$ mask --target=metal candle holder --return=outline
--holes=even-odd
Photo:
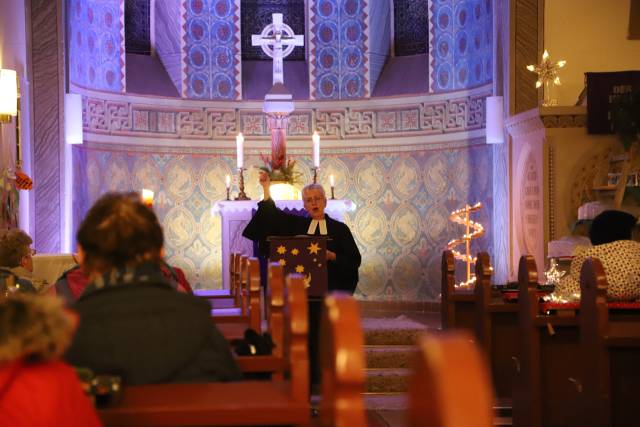
[[[226,187],[226,200],[229,201],[230,199],[230,187]]]
[[[334,186],[332,186],[330,187],[331,193],[331,200],[335,200],[334,190]]]
[[[316,184],[317,182],[317,176],[319,168],[320,167],[312,167],[313,171],[313,183]]]
[[[244,191],[244,181],[243,172],[246,168],[238,168],[239,178],[239,192],[237,197],[235,197],[235,200],[250,200],[247,196]]]

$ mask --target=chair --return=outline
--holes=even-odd
[[[437,335],[424,334],[418,341],[418,352],[414,365],[414,373],[409,385],[408,426],[413,427],[423,426],[440,427],[493,427],[493,398],[489,374],[481,353],[472,341],[472,335],[465,331],[450,331]]]
[[[365,379],[364,370],[365,366],[363,344],[363,336],[358,302],[352,297],[342,293],[333,293],[325,298],[321,327],[321,351],[322,397],[320,411],[322,424],[326,426],[337,426],[358,427],[367,425],[363,396]]]

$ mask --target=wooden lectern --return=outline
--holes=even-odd
[[[270,236],[268,240],[270,244],[269,261],[280,263],[284,268],[284,274],[296,273],[304,275],[309,298],[323,298],[327,292],[327,261],[326,257],[327,243],[327,236],[320,236],[301,235],[299,236]]]

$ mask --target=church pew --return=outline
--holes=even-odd
[[[582,425],[598,427],[614,426],[633,426],[638,425],[637,391],[640,384],[640,311],[637,303],[607,303],[607,291],[608,285],[603,266],[597,257],[585,260],[581,270],[580,333],[584,374],[583,378]]]
[[[260,287],[260,281],[259,260],[256,258],[248,258],[244,256],[240,256],[238,266],[240,270],[240,274],[239,278],[240,286],[239,292],[245,295],[242,296],[243,314],[235,315],[218,315],[214,314],[212,318],[215,323],[227,340],[242,339],[245,330],[249,328],[254,329],[257,333],[262,333],[261,316]]]
[[[536,263],[532,256],[523,256],[520,260],[518,276],[519,281],[518,304],[518,326],[519,356],[516,362],[518,371],[514,390],[513,403],[514,425],[525,427],[556,426],[565,426],[578,425],[582,369],[581,362],[583,356],[580,351],[578,320],[578,315],[572,310],[561,310],[550,314],[544,313],[541,307]]]
[[[475,334],[475,301],[474,294],[472,289],[459,289],[455,287],[455,260],[452,252],[447,250],[442,253],[441,305],[441,323],[443,329],[466,329]]]
[[[365,409],[363,395],[365,388],[365,369],[364,343],[358,302],[352,297],[344,293],[335,292],[325,298],[322,315],[321,328],[321,389],[320,415],[323,426],[338,426],[359,427],[368,425]]]
[[[215,317],[220,319],[219,322],[232,323],[245,322],[247,318],[248,307],[247,302],[248,297],[247,280],[248,256],[240,254],[235,259],[235,272],[234,299],[235,303],[233,308],[227,309],[216,309],[212,310],[212,315]]]
[[[273,378],[282,378],[286,368],[284,347],[285,345],[285,284],[283,274],[283,267],[278,263],[270,263],[268,266],[268,292],[267,305],[269,308],[267,316],[267,325],[266,329],[271,336],[274,346],[273,350],[271,355],[249,356],[237,356],[236,361],[243,373],[271,373]]]
[[[472,335],[466,331],[447,331],[437,335],[425,334],[419,338],[417,355],[414,364],[414,371],[409,387],[408,427],[426,426],[435,427],[493,427],[493,397],[489,373],[483,356],[473,342]]]
[[[286,281],[286,301],[284,313],[287,339],[284,353],[287,360],[287,380],[251,381],[231,383],[166,384],[135,386],[124,386],[121,399],[115,406],[99,410],[99,416],[106,427],[149,426],[185,426],[244,425],[306,425],[310,419],[308,357],[306,344],[308,331],[307,316],[307,299],[303,276],[289,275]]]
[[[501,400],[503,405],[510,406],[513,393],[513,384],[516,373],[514,360],[518,357],[517,333],[518,328],[517,303],[506,303],[502,298],[500,293],[493,290],[491,284],[492,270],[488,253],[482,252],[477,255],[476,270],[476,284],[474,290],[475,298],[477,335],[479,344],[486,356],[491,368],[493,384],[495,389],[496,397]]]

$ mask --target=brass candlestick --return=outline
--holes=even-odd
[[[313,183],[316,184],[317,182],[317,175],[319,168],[320,167],[313,167]]]
[[[334,186],[332,186],[330,187],[331,193],[331,199],[334,200],[335,200],[334,190]]]
[[[244,168],[238,168],[239,178],[239,192],[237,197],[235,197],[235,200],[250,200],[247,196],[244,191],[244,179],[243,174]]]
[[[229,201],[230,199],[230,187],[226,187],[226,200]]]

